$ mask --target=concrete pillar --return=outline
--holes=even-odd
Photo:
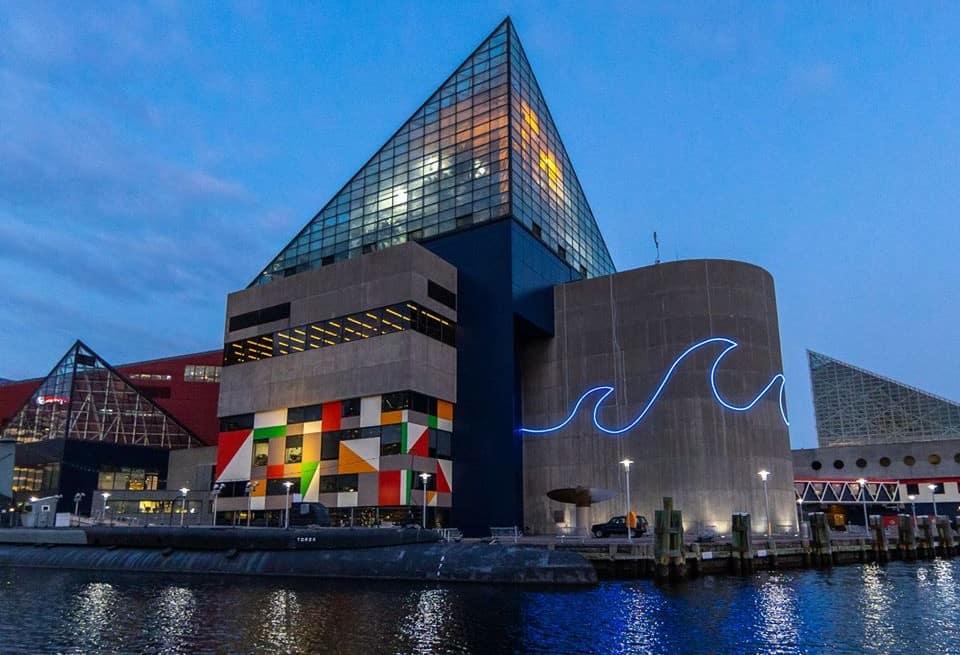
[[[590,505],[577,505],[575,513],[575,534],[579,536],[589,536],[590,524]]]

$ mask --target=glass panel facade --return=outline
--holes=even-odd
[[[861,369],[818,353],[808,352],[819,446],[896,443],[960,438],[960,404],[948,400]]]
[[[576,270],[591,276],[613,273],[614,267],[511,23],[505,20],[299,233],[252,282],[253,286],[411,240],[418,241],[512,215]]]
[[[123,467],[104,467],[98,474],[97,490],[130,490],[134,491],[157,490],[159,481],[159,473],[155,471],[147,471],[143,469],[135,469]]]
[[[78,341],[43,381],[39,388],[3,430],[3,436],[25,443],[59,438],[116,443],[164,448],[181,448],[199,444],[195,437],[184,427],[156,405],[86,346]]]
[[[586,277],[593,277],[613,273],[615,269],[604,241],[523,49],[511,24],[510,29],[511,95],[511,145],[513,157],[511,176],[512,215],[561,258]]]

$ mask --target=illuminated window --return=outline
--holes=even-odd
[[[166,374],[135,372],[128,375],[131,380],[154,382],[170,381],[173,376],[167,374]]]
[[[219,383],[222,367],[218,366],[198,365],[186,365],[184,371],[184,381],[189,382],[200,382]],[[166,376],[168,380],[171,376]]]
[[[256,441],[254,444],[254,448],[253,465],[259,467],[267,466],[269,457],[269,441]]]
[[[302,460],[302,436],[297,435],[295,436],[287,436],[286,439],[284,455],[284,464],[299,464]]]
[[[124,490],[139,491],[156,490],[159,485],[159,473],[155,471],[147,471],[143,469],[123,467],[105,467],[99,472],[97,488],[103,490]]]
[[[353,341],[357,341],[411,329],[427,335],[448,345],[455,346],[456,328],[455,323],[412,302],[367,310],[337,318],[279,331],[226,344],[224,348],[224,364],[228,366],[275,356],[282,356]],[[210,376],[215,375],[218,382],[220,374],[219,367],[205,367],[217,371],[205,373]]]

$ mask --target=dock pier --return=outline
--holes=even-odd
[[[885,528],[881,515],[870,516],[868,532],[847,535],[830,530],[824,513],[810,514],[808,537],[776,535],[769,539],[752,533],[750,514],[735,514],[732,518],[732,534],[710,541],[684,541],[682,532],[671,519],[679,519],[679,511],[667,506],[656,512],[654,535],[630,541],[623,539],[520,537],[519,545],[577,552],[593,565],[600,579],[623,579],[644,578],[666,580],[725,574],[746,575],[759,571],[818,568],[869,562],[887,563],[894,560],[911,561],[956,557],[960,552],[957,537],[946,517],[918,517],[915,530],[911,515],[898,515],[895,529]]]

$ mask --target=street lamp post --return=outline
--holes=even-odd
[[[630,516],[631,508],[629,475],[630,465],[634,462],[628,458],[624,458],[620,463],[624,466],[625,472],[626,509],[625,518],[627,530],[627,536],[628,542],[632,542],[632,530],[630,524]]]
[[[284,528],[287,529],[289,528],[290,494],[290,490],[294,483],[288,480],[283,483],[283,484],[286,489],[285,515],[284,520]]]
[[[74,513],[78,526],[80,522],[79,519],[79,505],[81,501],[85,496],[85,493],[81,492],[77,492],[74,496],[75,509]]]
[[[803,498],[801,497],[797,499],[798,513],[798,532],[800,531],[800,527],[803,522],[803,512],[802,508],[803,502]]]
[[[763,483],[765,503],[765,515],[767,526],[767,534],[768,540],[772,538],[772,525],[769,514],[769,506],[767,482],[770,472],[764,469],[759,471],[758,473]]]
[[[933,513],[934,519],[936,522],[937,512],[937,508],[935,496],[937,487],[937,485],[932,483],[927,485],[931,492],[931,496],[933,505]]]
[[[103,492],[101,495],[103,499],[103,506],[102,517],[101,515],[102,520],[107,520],[107,512],[108,508],[107,506],[108,498],[112,495],[108,492]]]
[[[422,472],[419,476],[423,483],[423,509],[422,524],[424,530],[427,526],[427,483],[432,474]]]
[[[183,487],[178,490],[182,496],[181,507],[180,523],[180,527],[184,527],[184,517],[186,513],[186,509],[187,495],[190,490],[185,487]]]
[[[211,492],[212,500],[212,524],[215,528],[217,521],[217,502],[219,494],[222,490],[224,485],[221,483],[219,483],[214,485]]]
[[[916,512],[915,503],[916,495],[912,494],[908,494],[908,498],[911,504],[911,511],[913,522],[913,526],[916,530]]]
[[[867,480],[862,477],[857,480],[860,487],[860,493],[863,511],[865,530],[869,531],[867,508],[866,488]]]
[[[248,496],[247,528],[251,526],[252,502],[252,493],[256,486],[257,482],[255,481],[248,481],[245,486],[245,490]]]

